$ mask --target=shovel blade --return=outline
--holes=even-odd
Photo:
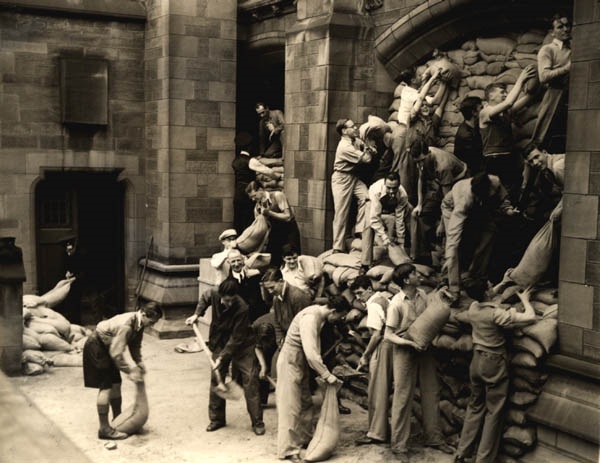
[[[225,400],[231,400],[235,401],[240,400],[243,395],[243,388],[233,380],[226,381],[228,382],[218,384],[217,386],[213,388],[214,392],[220,397]]]

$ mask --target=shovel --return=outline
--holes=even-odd
[[[206,344],[197,325],[194,323],[192,326],[199,343],[203,350],[206,354],[218,384],[215,389],[215,393],[224,400],[239,400],[243,394],[243,390],[241,386],[232,380],[224,382],[218,369],[215,368],[216,364],[212,358],[212,353]]]

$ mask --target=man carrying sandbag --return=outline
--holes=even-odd
[[[508,361],[503,328],[518,327],[532,323],[535,319],[535,312],[529,300],[529,290],[517,293],[526,311],[519,313],[514,307],[507,310],[489,301],[492,293],[486,290],[486,282],[477,279],[465,287],[467,294],[475,300],[467,311],[472,328],[473,346],[473,357],[470,368],[471,394],[455,458],[455,463],[464,463],[466,458],[471,456],[481,432],[475,463],[495,463],[502,434],[503,414],[509,388]]]
[[[295,316],[289,328],[277,362],[278,378],[276,392],[278,419],[278,457],[300,463],[300,449],[311,440],[313,408],[309,383],[309,368],[313,369],[321,379],[329,384],[342,383],[339,379],[330,372],[323,362],[320,352],[320,332],[325,322],[337,323],[343,320],[351,305],[343,296],[332,296],[326,305],[315,305],[307,307]]]
[[[369,200],[366,207],[366,225],[363,231],[362,239],[361,272],[365,274],[373,263],[373,245],[375,234],[386,248],[392,245],[403,247],[405,238],[405,217],[408,206],[408,197],[406,192],[400,184],[400,177],[395,171],[387,175],[385,179],[378,180],[368,189]]]
[[[98,438],[102,439],[117,440],[129,437],[126,433],[120,432],[110,426],[108,417],[109,405],[112,410],[114,420],[121,412],[121,379],[120,372],[126,373],[133,382],[142,382],[145,371],[141,355],[141,344],[145,327],[153,326],[162,316],[162,310],[154,302],[145,304],[139,311],[120,314],[99,323],[93,333],[88,337],[83,350],[83,370],[85,387],[98,388],[97,405],[99,424]],[[135,364],[131,365],[125,360],[124,353],[127,347]]]
[[[219,285],[218,290],[212,289],[205,291],[200,298],[194,314],[186,319],[185,323],[192,326],[200,316],[204,316],[208,308],[212,306],[212,319],[209,331],[208,345],[213,355],[215,364],[213,369],[218,370],[222,378],[226,376],[230,362],[234,371],[239,372],[242,382],[247,408],[251,419],[252,429],[256,435],[265,435],[265,429],[259,391],[258,362],[255,353],[255,338],[250,324],[248,304],[240,297],[240,287],[234,279],[228,278]],[[211,377],[211,385],[209,399],[209,416],[210,422],[205,431],[212,432],[226,426],[226,401],[215,392],[218,382],[215,373]]]
[[[394,269],[392,279],[401,289],[392,299],[388,307],[384,340],[393,344],[393,379],[394,387],[391,418],[391,449],[397,460],[403,463],[409,463],[409,452],[408,441],[410,434],[410,422],[414,394],[418,378],[423,412],[423,424],[425,436],[425,445],[449,454],[453,454],[453,449],[445,443],[440,427],[439,400],[440,388],[434,356],[429,349],[423,351],[419,344],[404,337],[409,328],[427,307],[427,294],[419,288],[420,278],[415,267],[409,263],[399,265]]]

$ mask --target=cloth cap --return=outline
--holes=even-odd
[[[221,241],[228,238],[236,238],[238,235],[235,229],[227,229],[220,234],[218,239]]]

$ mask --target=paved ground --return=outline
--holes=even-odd
[[[267,434],[260,437],[253,435],[243,401],[228,404],[228,427],[212,433],[206,433],[209,368],[204,353],[182,354],[174,352],[174,347],[185,339],[162,340],[146,335],[143,346],[144,361],[149,372],[146,379],[150,408],[150,416],[142,434],[118,442],[118,448],[114,450],[104,449],[104,441],[97,440],[96,390],[83,388],[81,368],[55,368],[46,374],[35,377],[18,377],[9,379],[95,463],[114,463],[138,461],[145,463],[222,463],[255,462],[266,463],[277,462],[276,453],[276,410],[274,406],[274,396],[270,397],[270,407],[264,411]],[[341,463],[382,463],[394,460],[389,448],[379,446],[357,447],[352,444],[366,426],[367,414],[361,408],[346,400],[353,413],[341,417],[342,431],[337,451],[330,461]],[[450,456],[427,448],[422,454],[412,459],[416,463],[448,463],[452,460]],[[133,397],[133,384],[125,379],[123,384],[124,408],[130,404]],[[61,463],[72,463],[64,459]]]

